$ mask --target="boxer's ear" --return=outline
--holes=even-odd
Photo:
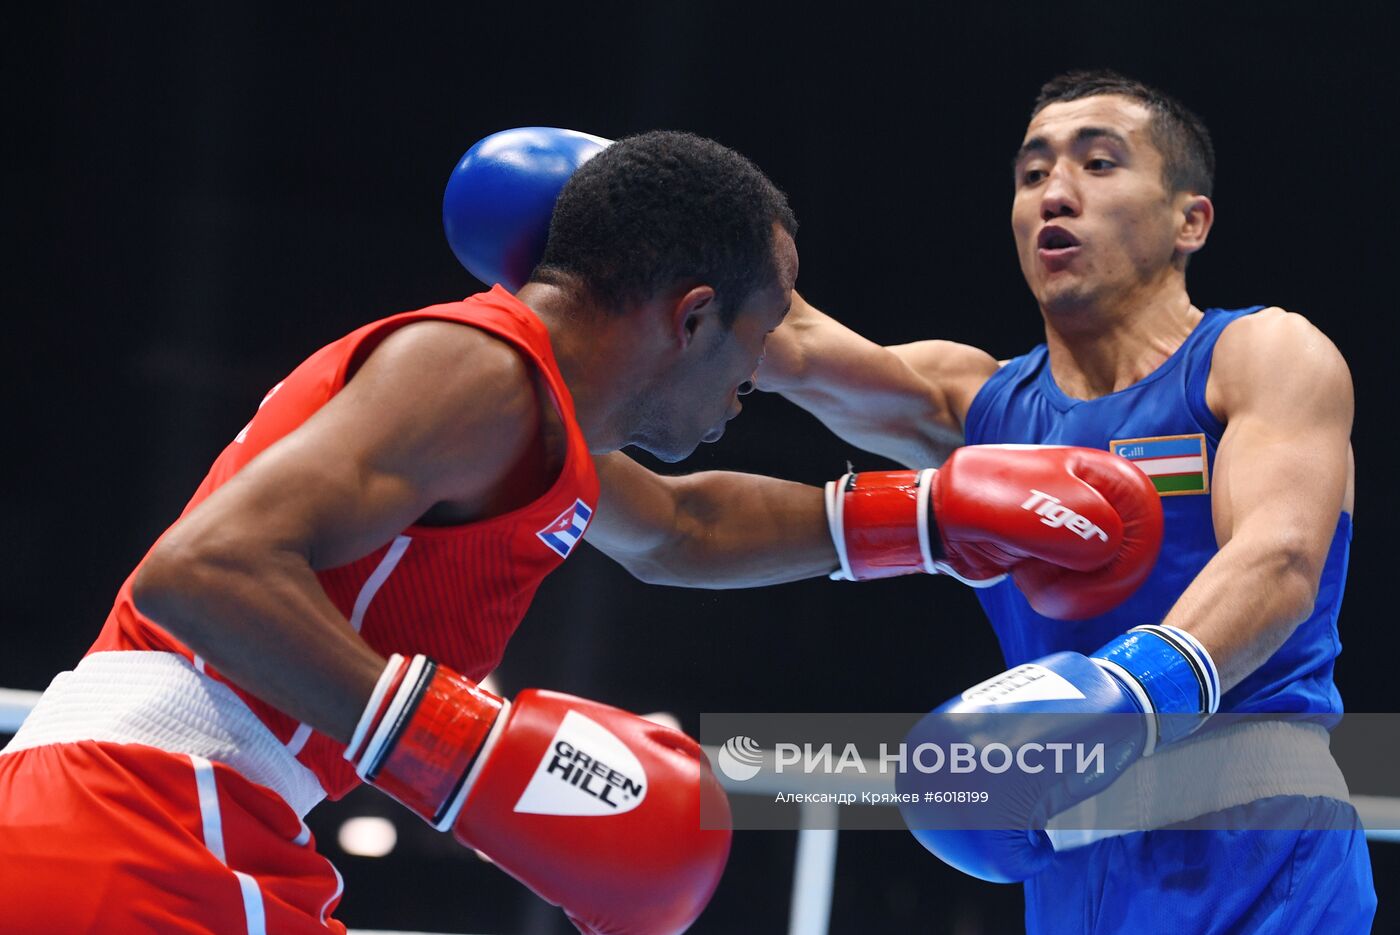
[[[697,285],[687,290],[672,303],[670,318],[670,334],[684,349],[692,346],[698,337],[703,338],[713,326],[719,325],[719,309],[714,288],[708,285]],[[708,346],[709,342],[702,339],[701,346]]]
[[[1183,194],[1178,197],[1179,219],[1175,247],[1178,254],[1185,256],[1198,251],[1204,246],[1213,223],[1214,213],[1213,204],[1208,196],[1192,194]]]

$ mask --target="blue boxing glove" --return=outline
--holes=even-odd
[[[1213,660],[1196,639],[1173,626],[1151,625],[1134,628],[1089,656],[1063,651],[1014,668],[963,692],[922,719],[905,740],[913,757],[897,779],[904,821],[918,840],[943,861],[973,876],[995,882],[1023,881],[1046,867],[1055,853],[1045,826],[1052,817],[1106,789],[1135,761],[1190,734],[1218,709],[1221,684]]]
[[[473,276],[489,286],[498,282],[514,293],[523,286],[544,253],[553,209],[560,191],[576,169],[612,141],[576,131],[544,127],[524,127],[497,132],[476,143],[465,153],[450,175],[443,198],[443,218],[446,235],[454,254]]]

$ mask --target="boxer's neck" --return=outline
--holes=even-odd
[[[1057,385],[1068,396],[1077,399],[1095,399],[1129,387],[1152,373],[1182,345],[1204,314],[1193,305],[1183,287],[1121,297],[1117,301],[1089,303],[1080,309],[1043,311],[1050,368]]]
[[[582,290],[541,283],[528,283],[515,295],[539,317],[549,334],[552,351],[573,401],[577,420],[592,453],[599,454],[617,450],[627,444],[627,426],[623,424],[630,396],[629,376],[637,365],[638,337],[629,318],[597,306],[586,299]]]

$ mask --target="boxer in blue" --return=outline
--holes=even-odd
[[[1163,724],[1197,723],[1217,711],[1339,714],[1343,704],[1332,677],[1351,531],[1355,471],[1349,442],[1354,396],[1347,366],[1333,344],[1304,318],[1275,307],[1200,310],[1186,291],[1186,266],[1211,231],[1214,155],[1207,130],[1196,116],[1162,92],[1109,72],[1060,75],[1043,87],[1015,161],[1012,225],[1022,272],[1043,313],[1045,344],[1000,364],[981,350],[941,341],[878,347],[800,300],[768,344],[759,387],[783,393],[851,442],[908,464],[936,463],[958,444],[1025,443],[1086,446],[1118,453],[1147,472],[1162,497],[1166,532],[1160,559],[1143,588],[1114,611],[1072,623],[1037,615],[1009,581],[978,591],[1010,667],[1055,674],[1082,696],[1076,711],[1197,714]],[[1267,776],[1277,797],[1241,800],[1237,788],[1192,788],[1186,802],[1140,804],[1161,822],[1130,833],[1006,834],[915,830],[922,843],[952,865],[988,880],[1026,880],[1026,928],[1034,933],[1368,933],[1376,902],[1365,841],[1338,773],[1303,777]],[[1232,756],[1246,769],[1275,751],[1277,740],[1238,725],[1217,731],[1165,728],[1109,768],[1113,774],[1131,771],[1145,751],[1165,773],[1190,777],[1193,765]],[[945,710],[985,711],[981,698],[1021,683],[999,677],[952,701]],[[1325,739],[1298,724],[1285,743],[1326,758]],[[1192,818],[1199,827],[1284,828],[1289,830],[1179,830],[1162,827]],[[1275,808],[1293,809],[1283,825],[1258,824]]]

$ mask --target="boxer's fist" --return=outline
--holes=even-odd
[[[908,771],[897,776],[896,787],[905,798],[900,810],[912,834],[928,850],[961,872],[992,882],[1022,881],[1044,869],[1056,852],[1045,827],[1050,818],[1110,786],[1143,753],[1147,725],[1133,696],[1111,675],[1080,653],[1060,652],[1014,668],[966,690],[921,720],[904,742],[911,749],[930,744],[946,751],[961,749],[980,751],[1001,743],[1010,751],[1070,750],[1102,744],[1103,768],[1078,771],[1073,753],[1063,754],[1068,767],[1056,768],[1053,757],[1033,755],[1023,769],[1013,762],[1005,772]],[[1046,684],[1073,686],[1059,691],[1054,702],[1038,700]],[[944,796],[925,804],[925,792],[943,792]],[[970,804],[955,801],[960,792],[968,792]]]
[[[443,198],[443,222],[448,241],[458,260],[478,279],[489,286],[498,282],[514,293],[526,282],[544,252],[554,205],[561,190],[576,169],[609,144],[608,140],[571,130],[543,127],[526,127],[497,132],[473,145],[457,164],[449,178]]]
[[[1220,697],[1219,676],[1211,656],[1195,638],[1174,626],[1148,625],[1132,629],[1089,656],[1064,651],[1016,667],[967,690],[922,719],[906,739],[908,749],[929,745],[944,750],[986,751],[995,748],[1014,751],[1005,770],[905,771],[897,779],[898,790],[908,797],[900,808],[909,828],[926,848],[961,871],[996,883],[1024,880],[1045,868],[1055,851],[1046,829],[1049,819],[1112,785],[1136,760],[1187,736],[1217,710]],[[1044,757],[1046,750],[1101,749],[1101,757],[1082,770],[1074,757]],[[924,795],[929,792],[977,792],[986,798],[962,804],[947,796],[935,802]]]
[[[393,658],[346,753],[360,775],[487,857],[549,902],[561,906],[580,931],[592,935],[669,935],[685,931],[708,903],[726,862],[730,839],[727,801],[698,745],[686,735],[609,706],[557,693],[528,690],[511,705],[488,694],[465,678],[418,657],[410,663]],[[702,808],[708,824],[726,827],[702,831]]]
[[[862,580],[921,571],[950,574],[976,587],[993,585],[1009,572],[1036,612],[1060,619],[1079,619],[1107,612],[1131,595],[1152,570],[1162,541],[1161,502],[1151,481],[1128,461],[1106,452],[1086,448],[1015,446],[969,446],[956,450],[940,470],[849,474],[828,486],[827,501],[830,526],[845,577]]]
[[[1104,451],[1085,448],[1029,448],[974,446],[959,449],[934,476],[931,493],[933,521],[938,525],[947,563],[966,577],[984,577],[1007,570],[1036,612],[1058,619],[1080,619],[1107,612],[1128,598],[1150,574],[1162,545],[1163,519],[1160,498],[1150,479],[1128,460]]]
[[[716,887],[729,850],[729,831],[701,830],[701,812],[727,808],[724,796],[698,745],[686,735],[611,707],[560,694],[531,690],[517,697],[500,739],[487,755],[453,830],[461,841],[482,851],[545,899],[563,907],[582,932],[651,935],[683,932],[701,912]]]

